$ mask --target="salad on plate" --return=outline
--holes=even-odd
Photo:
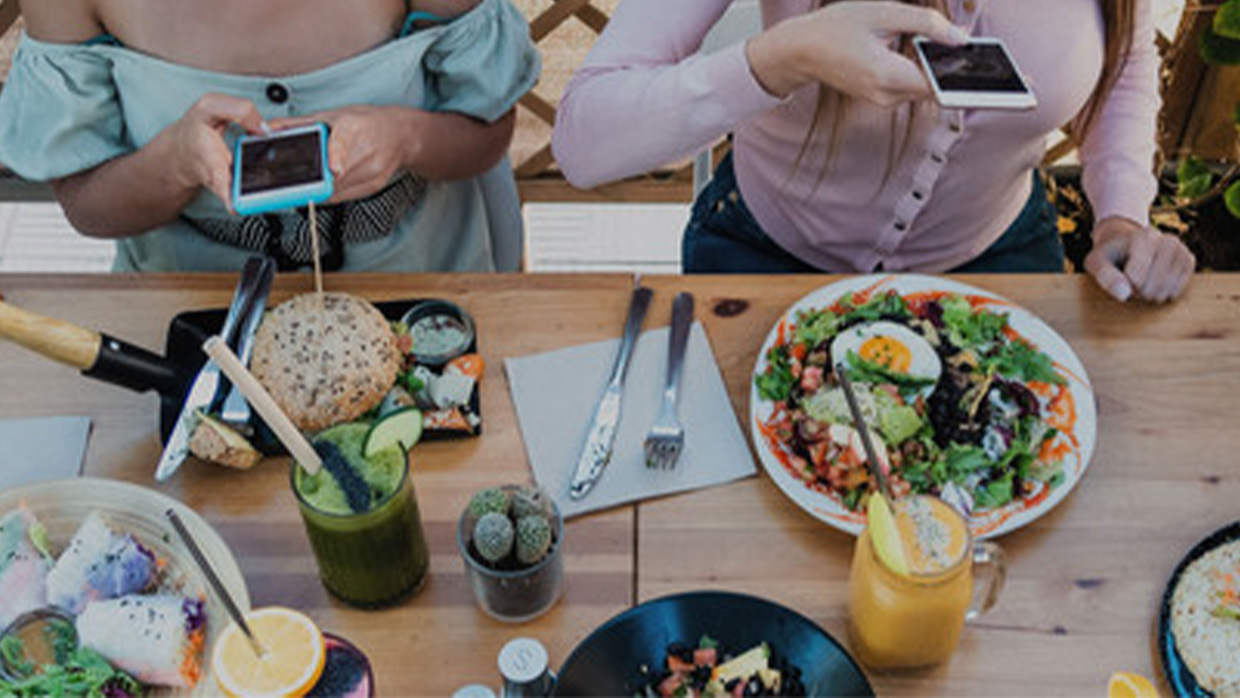
[[[843,370],[853,384],[881,466],[895,494],[924,493],[940,496],[967,514],[981,516],[1003,509],[1022,510],[1040,505],[1082,467],[1073,380],[1081,379],[1014,327],[1010,317],[1015,308],[995,297],[939,288],[903,292],[880,284],[841,294],[834,302],[799,307],[779,324],[755,374],[754,390],[764,409],[755,413],[755,430],[781,468],[808,489],[831,500],[845,520],[859,522],[867,499],[875,490],[859,431],[853,421],[838,375]]]

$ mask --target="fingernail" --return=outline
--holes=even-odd
[[[269,124],[264,120],[259,122],[259,127],[264,135],[268,136],[272,135],[273,132]]]
[[[1126,284],[1113,289],[1114,295],[1119,301],[1124,302],[1128,300],[1132,293],[1132,287]]]
[[[956,25],[951,25],[948,34],[949,38],[954,42],[958,44],[962,44],[968,42],[970,38],[970,34],[960,27]]]

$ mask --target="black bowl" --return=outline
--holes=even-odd
[[[1167,584],[1161,602],[1158,623],[1158,648],[1164,674],[1175,695],[1179,697],[1208,698],[1215,695],[1201,686],[1181,657],[1171,627],[1171,608],[1175,590],[1187,567],[1213,549],[1240,539],[1240,520],[1219,529],[1195,545],[1176,567]]]
[[[733,652],[740,653],[762,642],[768,642],[773,655],[800,669],[809,696],[874,696],[872,688],[855,661],[824,629],[795,611],[758,597],[726,592],[702,591],[675,595],[652,600],[625,611],[601,626],[574,649],[559,672],[555,696],[633,696],[650,680],[641,671],[643,664],[653,671],[663,667],[667,645],[677,641],[695,644],[702,635],[708,635]]]

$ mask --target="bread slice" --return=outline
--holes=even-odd
[[[199,459],[225,466],[245,470],[253,467],[262,459],[262,454],[253,447],[246,438],[226,424],[207,415],[199,413],[199,422],[192,433],[188,446],[191,453]]]
[[[370,302],[344,293],[325,293],[321,299],[316,293],[295,296],[276,307],[265,317],[256,334],[250,369],[300,430],[316,432],[336,424],[354,420],[378,404],[394,384],[401,360],[395,336],[389,323]]]

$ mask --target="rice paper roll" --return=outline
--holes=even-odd
[[[47,553],[45,531],[32,512],[24,507],[19,507],[0,518],[0,631],[22,614],[44,606],[46,602],[46,581],[51,565],[51,558]]]
[[[201,675],[200,657],[205,637],[205,616],[202,601],[169,594],[131,595],[109,600],[90,602],[75,622],[81,646],[95,650],[111,663],[145,684],[189,688],[196,685]]]
[[[47,576],[47,602],[75,615],[81,613],[89,602],[115,598],[142,591],[149,586],[157,568],[154,554],[129,534],[116,532],[106,524],[98,513],[91,513],[82,524]]]

